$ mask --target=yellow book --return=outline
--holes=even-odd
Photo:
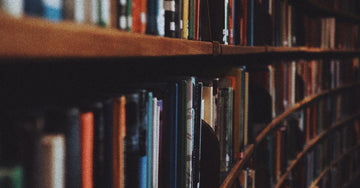
[[[189,0],[183,0],[183,7],[182,24],[182,37],[183,39],[187,39],[188,37],[188,29],[189,7]]]

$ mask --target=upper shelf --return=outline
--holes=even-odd
[[[0,56],[3,57],[120,57],[143,56],[168,56],[191,55],[213,55],[213,47],[211,42],[203,42],[145,35],[119,31],[114,29],[104,28],[88,25],[83,25],[67,22],[55,23],[49,22],[39,18],[30,18],[28,17],[16,19],[6,15],[0,15],[0,49]]]
[[[253,47],[245,46],[221,45],[217,42],[209,42],[188,40],[131,33],[109,28],[101,28],[97,26],[79,24],[67,21],[56,23],[50,22],[40,18],[27,17],[21,18],[14,18],[5,14],[0,13],[0,49],[0,58],[11,58],[15,57],[22,58],[35,57],[33,58],[62,57],[84,57],[88,58],[95,57],[150,57],[171,56],[216,55],[236,55],[259,54],[330,54],[342,53],[343,54],[358,55],[360,50],[339,50],[299,47],[277,47],[261,46]]]

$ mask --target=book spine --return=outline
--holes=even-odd
[[[164,0],[165,19],[165,36],[170,37],[177,37],[177,30],[179,30],[178,26],[179,26],[176,19],[176,1],[174,0]]]
[[[83,113],[80,115],[80,119],[81,151],[81,167],[82,187],[85,188],[92,188],[93,186],[93,149],[94,127],[94,116],[92,112],[85,112],[87,113]]]
[[[24,7],[24,3],[23,0],[3,0],[0,5],[1,5],[2,9],[11,15],[17,17],[21,17],[23,14]]]
[[[126,20],[127,18],[126,25],[126,31],[132,31],[133,24],[132,21],[133,20],[132,15],[133,14],[132,11],[132,2],[134,1],[130,0],[126,0]]]
[[[59,134],[57,135],[47,135],[42,137],[39,144],[39,148],[37,160],[38,171],[36,187],[43,188],[53,187],[54,188],[65,188],[65,168],[64,170],[65,164],[65,139],[63,135]]]
[[[152,128],[152,162],[151,166],[152,174],[151,187],[158,187],[158,179],[159,155],[159,149],[160,151],[159,144],[159,122],[160,116],[158,104],[158,101],[156,97],[155,96],[152,100],[152,117],[153,115],[152,121],[153,119]]]
[[[195,0],[194,11],[195,11],[194,14],[194,39],[196,40],[200,40],[200,14],[201,0]]]
[[[113,101],[114,100],[111,99],[104,101],[103,105],[104,121],[104,181],[102,185],[102,186],[107,187],[112,187],[113,185],[113,166],[114,168],[113,160],[114,154],[115,152],[113,148],[113,134],[115,131],[113,127],[114,125],[114,110],[114,106]]]
[[[191,0],[182,0],[182,12],[179,13],[182,14],[182,20],[181,18],[182,25],[182,29],[181,38],[186,39],[188,39],[189,31],[189,1]]]
[[[194,115],[194,108],[193,104],[194,96],[195,82],[195,78],[193,77],[187,80],[187,91],[186,96],[187,100],[186,101],[186,112],[187,116],[186,125],[186,187],[191,187],[191,185],[193,181],[192,161],[194,134],[194,122],[195,124]]]
[[[139,141],[140,137],[140,117],[139,111],[140,113],[139,105],[140,97],[139,93],[133,93],[135,94],[130,94],[126,96],[126,126],[125,149],[125,187],[139,187],[141,182],[140,179],[140,170],[139,164],[141,159],[140,150],[140,145]]]
[[[188,23],[188,39],[193,40],[195,39],[195,5],[196,7],[195,2],[195,0],[189,0],[189,6]]]
[[[104,147],[105,149],[104,141],[105,137],[104,130],[105,129],[104,124],[104,119],[103,104],[99,102],[95,106],[95,108],[93,112],[94,114],[94,139],[93,148],[94,146],[93,154],[94,158],[93,165],[94,172],[93,175],[94,187],[96,188],[100,188],[103,184],[104,181],[105,183],[104,170],[105,172],[104,163],[105,163],[104,158]]]
[[[146,33],[148,34],[155,35],[159,35],[158,26],[158,18],[157,18],[159,14],[159,5],[157,0],[148,0],[147,5],[147,14],[146,29]]]
[[[158,4],[158,13],[156,18],[157,20],[157,29],[159,33],[159,36],[165,36],[165,31],[166,27],[165,22],[165,10],[164,5],[165,1],[163,0],[157,0]]]
[[[117,0],[119,1],[118,12],[118,28],[121,30],[126,30],[127,28],[127,0]]]
[[[146,187],[151,188],[152,184],[152,176],[153,178],[152,171],[152,163],[153,159],[152,148],[154,147],[153,144],[152,140],[153,138],[153,126],[154,128],[153,121],[153,93],[151,92],[149,92],[147,98],[148,96],[147,103],[148,103],[147,108],[148,113],[147,115],[147,119],[148,123],[146,129],[146,134],[147,132],[146,139],[146,151],[147,161],[146,163],[147,167],[146,180],[147,184]]]
[[[44,18],[48,19],[48,20],[57,22],[62,20],[62,1],[60,0],[42,0],[42,2],[44,6]]]
[[[91,17],[91,24],[98,25],[100,25],[99,19],[101,12],[100,3],[98,3],[102,0],[91,0],[91,9],[90,13]]]

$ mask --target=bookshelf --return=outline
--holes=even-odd
[[[276,110],[276,116],[251,140],[243,146],[236,159],[232,158],[224,177],[218,186],[222,188],[230,188],[243,183],[244,170],[255,168],[256,156],[264,142],[268,143],[270,139],[277,138],[283,128],[288,129],[287,120],[295,115],[298,121],[311,121],[310,130],[306,127],[302,131],[306,138],[300,150],[295,152],[295,157],[284,159],[274,151],[272,165],[271,187],[290,187],[298,166],[310,163],[316,166],[314,160],[320,160],[315,151],[331,138],[336,137],[346,148],[325,162],[321,162],[321,167],[310,167],[316,170],[311,178],[303,174],[306,181],[303,186],[317,187],[321,183],[326,184],[326,177],[335,175],[332,171],[339,169],[349,170],[349,179],[339,183],[345,187],[359,177],[360,168],[347,169],[340,166],[347,158],[356,165],[355,156],[360,149],[358,134],[346,140],[343,132],[357,131],[360,115],[359,108],[352,107],[346,99],[350,92],[359,93],[360,84],[358,75],[359,62],[351,58],[360,58],[360,49],[355,48],[343,49],[297,46],[290,47],[284,46],[259,45],[255,46],[225,45],[218,41],[200,41],[157,36],[121,31],[115,28],[103,28],[93,25],[75,23],[71,21],[63,21],[56,23],[39,18],[28,16],[16,18],[0,11],[0,58],[2,62],[0,66],[4,84],[1,96],[4,108],[9,108],[10,114],[14,111],[23,110],[37,111],[45,106],[51,109],[63,103],[69,106],[81,106],[80,113],[94,107],[84,103],[103,100],[104,96],[127,96],[133,100],[130,95],[124,93],[147,86],[148,82],[155,83],[162,79],[193,76],[200,77],[201,84],[207,83],[209,78],[220,79],[227,77],[223,84],[237,94],[241,91],[241,97],[248,97],[249,85],[256,84],[249,80],[253,71],[264,71],[271,76],[270,66],[277,71],[289,70],[281,73],[280,83],[274,78],[266,77],[269,94],[271,82],[277,86],[284,82],[283,95],[295,95],[295,82],[290,84],[297,75],[298,65],[305,61],[306,67],[330,65],[326,69],[310,68],[312,72],[302,77],[305,87],[314,87],[311,92],[293,104],[284,105],[283,110]],[[315,18],[334,17],[338,21],[360,24],[360,16],[340,10],[336,10],[309,0],[300,4],[301,10],[308,14],[312,11],[316,11]],[[336,116],[327,126],[315,113],[325,113],[320,106],[326,100],[330,105],[326,108],[333,108]],[[172,176],[174,171],[160,172],[170,174],[170,183],[165,181],[167,185],[185,186],[185,183],[173,184],[184,180],[186,175]],[[241,115],[248,117],[247,101],[241,98],[241,102],[233,104],[241,104]],[[122,181],[126,177],[119,175],[119,170],[114,170],[114,179],[106,179],[115,184],[125,183],[116,181],[115,174]],[[170,136],[185,136],[186,130],[178,129],[179,133],[169,128]],[[43,141],[47,144],[58,144],[60,148],[64,148],[61,137],[54,137],[54,143]],[[166,147],[174,153],[177,140],[171,140]],[[333,74],[325,79],[317,78],[315,74]],[[284,148],[273,143],[273,147],[281,153]],[[321,81],[334,82],[332,86],[323,86]],[[286,160],[286,166],[273,161],[279,159]],[[351,66],[350,77],[355,80],[344,80]],[[169,90],[156,91],[157,87],[154,92],[160,96]],[[166,156],[173,160],[184,156],[172,155]],[[1,166],[2,160],[0,151],[0,180],[2,175]],[[347,104],[343,113],[341,109],[342,102]],[[295,73],[290,71],[293,62],[296,69]],[[169,170],[171,165],[178,162],[164,164]],[[122,107],[116,107],[116,113],[120,113]],[[115,103],[124,105],[118,98]],[[183,92],[175,97],[184,97]],[[178,143],[183,147],[188,143]],[[273,95],[271,99],[280,100]],[[113,148],[122,146],[118,143]],[[325,150],[332,150],[330,145]],[[217,83],[212,80],[210,85]],[[177,81],[179,86],[184,83]],[[234,82],[241,85],[233,86]],[[82,97],[87,99],[79,102]],[[201,107],[195,106],[194,111]],[[274,72],[273,77],[279,76]],[[349,67],[342,67],[342,63]],[[308,82],[306,76],[311,77]],[[114,139],[121,139],[114,135]],[[123,164],[113,162],[119,166]],[[103,102],[102,106],[109,105]],[[305,6],[310,8],[305,11]],[[233,116],[231,121],[236,121]],[[240,86],[240,90],[234,90]],[[229,110],[223,106],[223,110]],[[120,124],[120,118],[116,120]],[[263,181],[260,177],[257,181]],[[333,134],[342,135],[337,137]]]

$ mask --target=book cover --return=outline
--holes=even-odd
[[[153,144],[152,140],[153,138],[153,126],[154,128],[153,121],[153,94],[152,92],[148,92],[147,99],[147,120],[146,135],[146,154],[147,158],[146,165],[147,165],[146,170],[147,168],[146,177],[146,187],[151,187],[152,185],[152,176],[153,178],[152,171],[152,166],[153,156],[152,152]]]
[[[80,114],[80,128],[81,156],[81,173],[82,187],[87,188],[92,188],[93,186],[93,158],[94,126],[94,114],[91,112],[84,112]]]

